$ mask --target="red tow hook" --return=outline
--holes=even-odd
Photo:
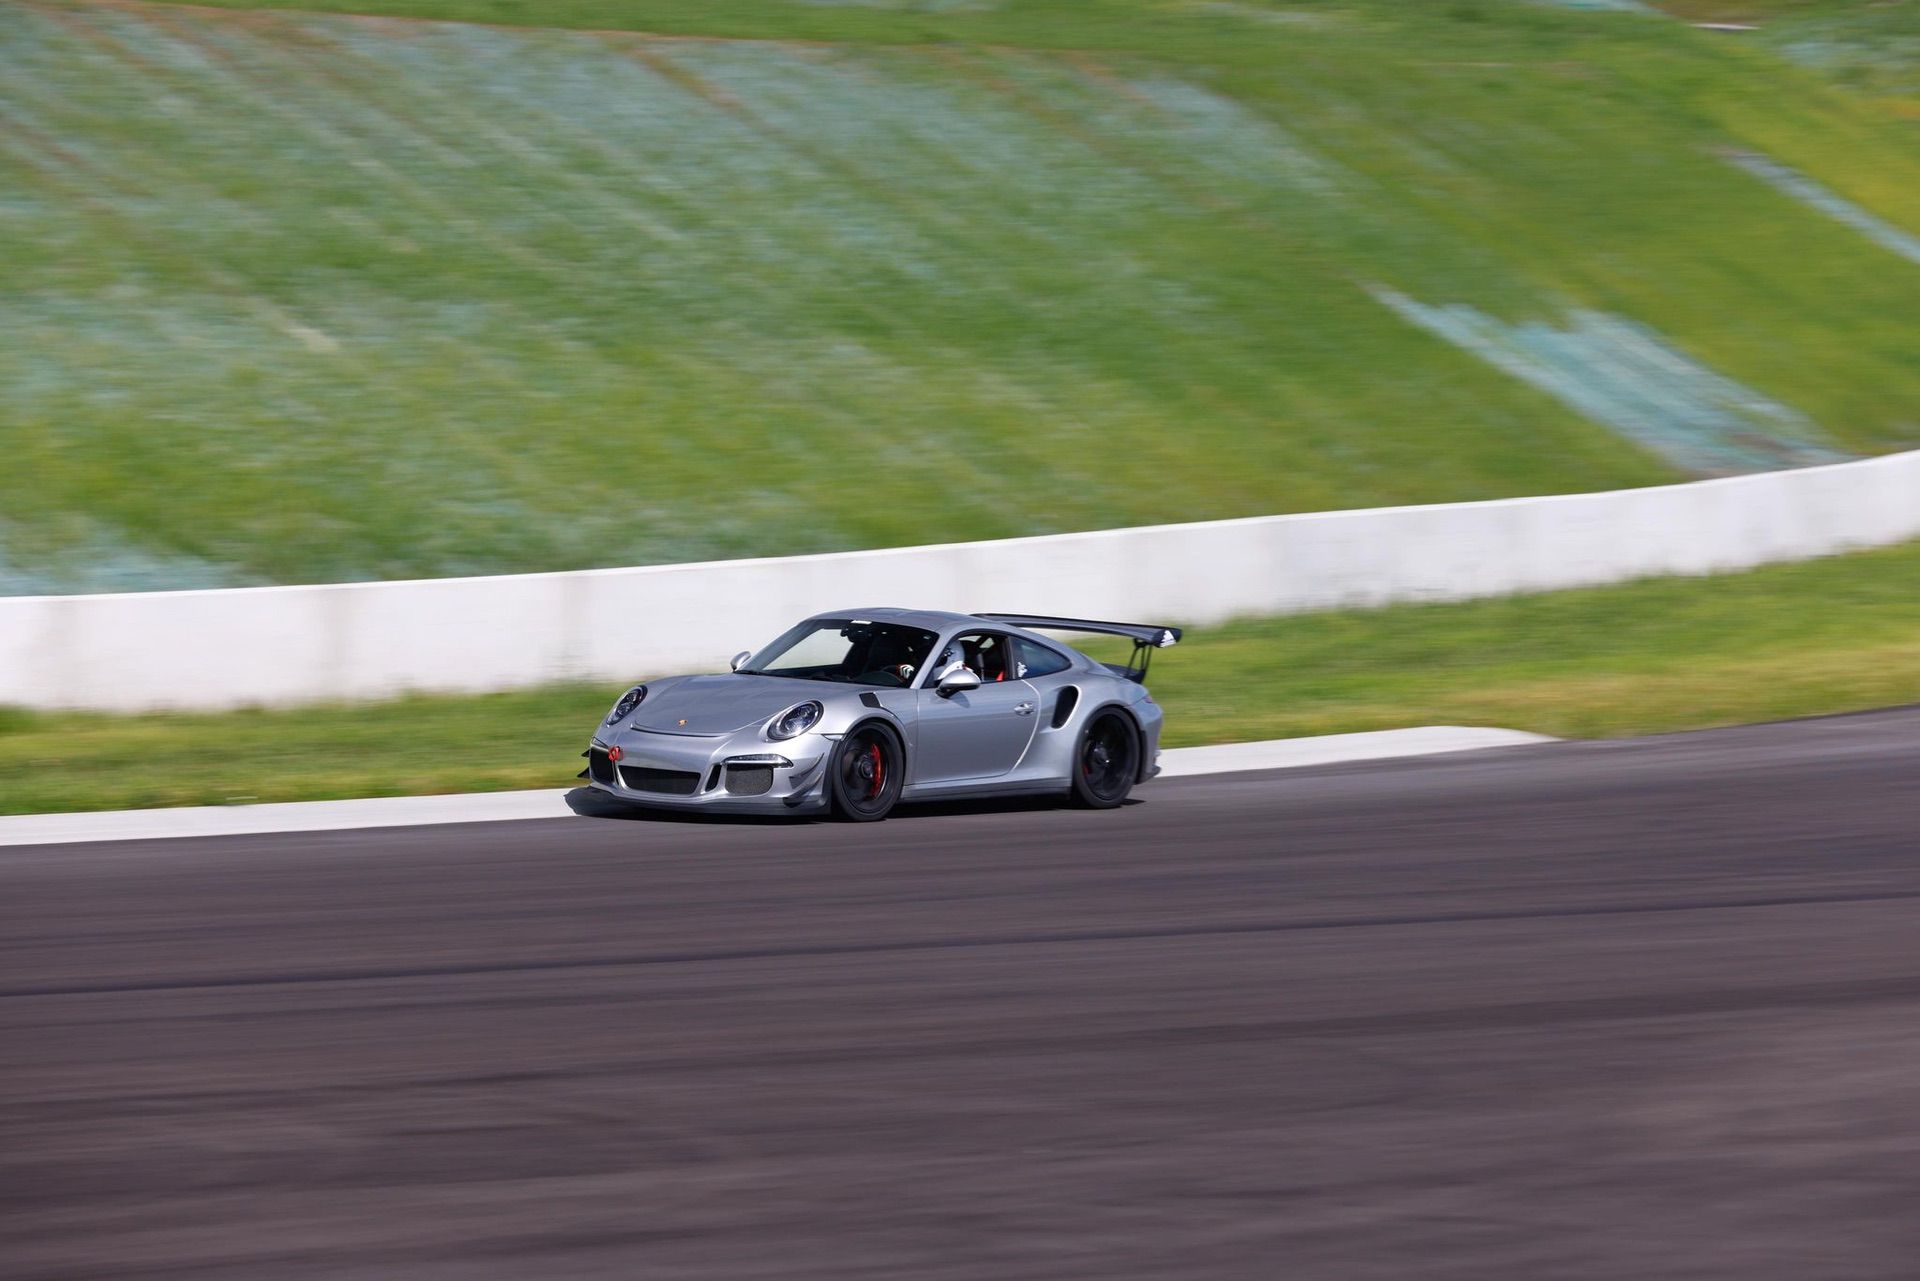
[[[610,748],[608,752],[609,760],[616,763],[623,759],[624,753],[621,747],[616,745]]]

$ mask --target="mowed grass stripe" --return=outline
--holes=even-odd
[[[836,416],[843,421],[852,420],[865,436],[876,436],[887,442],[892,442],[899,439],[900,434],[889,429],[889,423],[875,423],[871,405],[856,405],[850,413],[842,413]],[[1057,490],[1052,481],[1052,476],[1035,470],[1035,481],[1028,493],[1042,498],[1049,490]],[[1058,409],[1058,398],[1027,398],[1037,413],[1042,413],[1048,409]],[[900,371],[899,375],[894,375],[890,382],[896,382],[903,388],[907,388],[916,382],[916,375],[910,371]],[[447,461],[447,470],[455,472],[463,471],[468,459],[463,459],[458,451],[453,451],[453,457]],[[810,202],[818,202],[820,198],[820,192],[803,192],[801,200],[797,204],[801,207],[805,207]],[[1106,486],[1109,495],[1116,495],[1124,502],[1127,495],[1127,486]],[[998,378],[990,375],[979,379],[979,383],[991,386],[997,382],[1004,382],[1004,378]],[[869,372],[857,370],[851,372],[861,380],[873,380]],[[808,494],[794,495],[789,492],[789,501],[796,499],[812,499],[815,494]],[[608,551],[596,559],[613,559],[619,555],[618,551]],[[993,478],[993,469],[987,469],[987,474],[978,479],[989,483]],[[438,215],[439,210],[426,203],[426,211],[432,215]],[[728,138],[725,145],[731,148],[738,145],[735,138]],[[818,394],[818,383],[805,390],[811,394]],[[778,351],[778,356],[781,360],[790,355],[789,351]],[[956,444],[964,444],[964,434],[957,434],[956,439]],[[780,495],[770,495],[771,504],[780,502]],[[935,438],[926,444],[935,447],[939,444],[939,438]],[[978,447],[973,447],[965,453],[979,453]],[[703,486],[706,493],[719,486]],[[938,499],[936,494],[926,494],[927,499]],[[759,273],[753,273],[750,278],[762,278]],[[802,329],[804,325],[804,316],[797,327]],[[338,142],[338,138],[325,138],[330,142]],[[952,219],[948,219],[948,228],[955,224]],[[924,503],[915,502],[916,507],[924,507]],[[1016,443],[1014,447],[1018,448],[1018,441],[1021,437],[1016,435]],[[911,535],[918,536],[918,527]],[[821,496],[831,498],[831,494],[825,494]],[[778,375],[778,370],[769,372]],[[930,446],[926,453],[931,453],[932,450]],[[1045,403],[1050,399],[1055,403]],[[701,442],[702,447],[708,442]],[[678,438],[670,438],[670,440],[678,440]],[[895,520],[895,524],[899,524],[899,520]],[[1025,432],[1020,435],[1025,437]],[[794,523],[799,525],[799,520]],[[899,534],[894,537],[899,539]],[[414,204],[420,204],[419,200]],[[918,499],[919,495],[913,495]],[[591,508],[591,503],[587,506]]]
[[[1632,14],[1569,14],[1488,0],[1480,20],[1372,0],[1288,24],[1119,0],[921,16],[797,5],[649,6],[692,32],[761,24],[747,41],[31,0],[0,12],[0,113],[28,124],[0,153],[34,158],[4,216],[22,253],[0,314],[0,432],[30,466],[0,473],[0,558],[43,587],[168,586],[167,556],[246,582],[500,572],[814,551],[1321,508],[1655,483],[1679,473],[1576,412],[1394,315],[1374,291],[1550,327],[1584,311],[1642,326],[1691,361],[1799,414],[1854,454],[1914,444],[1911,315],[1920,283],[1887,271],[1884,249],[1722,162],[1720,148],[1768,149],[1896,226],[1905,215],[1862,189],[1858,174],[1911,172],[1912,161],[1843,95],[1794,82],[1775,115],[1845,123],[1840,162],[1811,163],[1792,127],[1749,138],[1736,100],[1772,80],[1774,66]],[[556,3],[554,22],[628,11]]]

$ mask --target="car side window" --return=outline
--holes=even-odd
[[[976,632],[957,635],[945,646],[932,668],[934,676],[952,662],[962,662],[984,683],[993,683],[1015,678],[1011,638],[992,632]]]
[[[1072,664],[1066,656],[1051,648],[1026,639],[1014,638],[1012,642],[1014,664],[1012,676],[1022,679],[1051,675],[1067,669]]]

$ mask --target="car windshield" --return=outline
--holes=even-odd
[[[907,687],[923,666],[937,638],[936,633],[915,627],[856,619],[812,619],[795,627],[755,654],[738,670],[756,674],[886,687]]]

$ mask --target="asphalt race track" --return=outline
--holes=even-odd
[[[1155,783],[1118,813],[1039,808],[921,810],[873,827],[573,818],[540,822],[0,850],[0,1276],[11,1278],[1445,1277],[1913,1277],[1920,1256],[1920,710],[1619,743],[1559,744],[1413,761]]]

